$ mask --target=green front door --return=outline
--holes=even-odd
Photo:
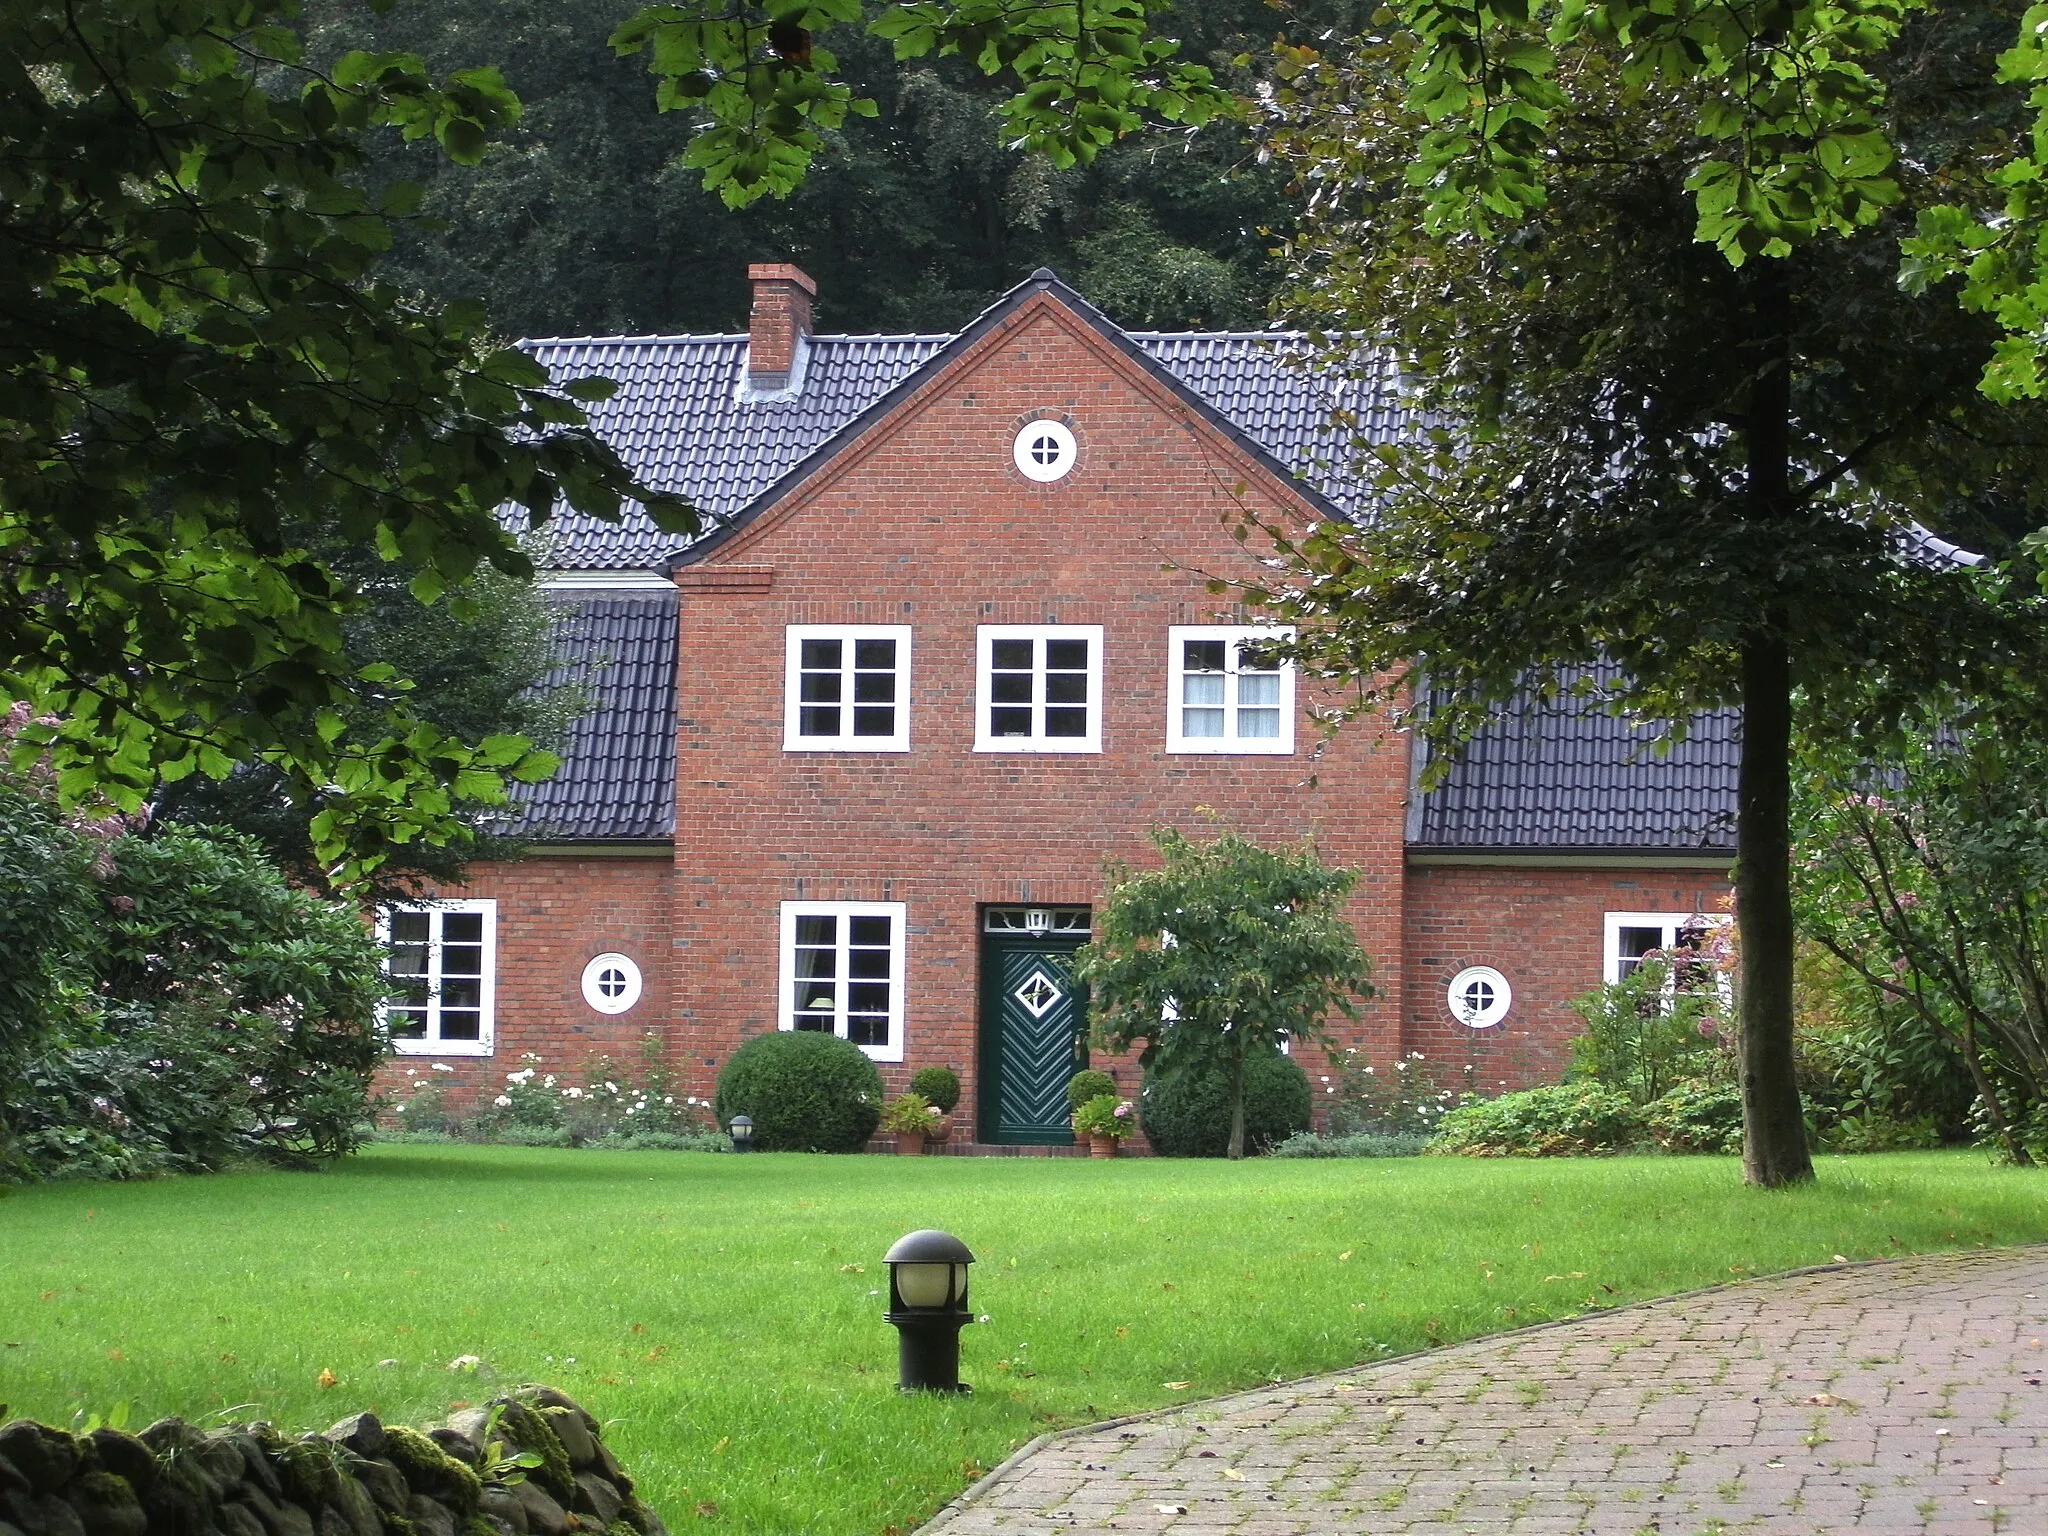
[[[1072,1144],[1065,1089],[1073,1073],[1085,1065],[1085,997],[1071,977],[1072,956],[1087,935],[983,933],[981,959],[981,1093],[978,1139],[998,1144]]]

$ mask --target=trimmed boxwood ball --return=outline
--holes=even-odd
[[[1103,1095],[1118,1096],[1118,1090],[1114,1079],[1109,1073],[1096,1069],[1085,1069],[1075,1073],[1070,1080],[1066,1092],[1070,1111],[1078,1111],[1083,1104]]]
[[[745,1042],[721,1069],[715,1092],[714,1110],[721,1127],[742,1113],[754,1121],[753,1147],[762,1151],[861,1152],[879,1124],[884,1091],[880,1072],[859,1047],[834,1036],[809,1031],[774,1031]]]
[[[918,1070],[911,1078],[910,1091],[919,1094],[942,1113],[950,1113],[958,1104],[961,1092],[961,1083],[956,1073],[946,1066],[933,1066]]]
[[[1228,1067],[1206,1070],[1190,1070],[1169,1078],[1148,1074],[1142,1092],[1140,1120],[1155,1151],[1166,1156],[1223,1157],[1227,1153],[1230,1125]],[[1263,1153],[1294,1134],[1310,1129],[1312,1096],[1306,1073],[1291,1058],[1276,1054],[1249,1057],[1245,1070],[1245,1150],[1248,1155]]]

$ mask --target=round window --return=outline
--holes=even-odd
[[[581,986],[584,998],[593,1009],[606,1014],[624,1013],[636,1004],[642,993],[642,975],[635,962],[624,954],[606,953],[594,957],[584,969]]]
[[[1500,1024],[1508,1013],[1512,1000],[1512,990],[1504,975],[1492,967],[1468,967],[1453,978],[1448,988],[1448,1000],[1451,1013],[1457,1021],[1471,1029],[1487,1029]]]
[[[1070,429],[1057,420],[1039,420],[1027,424],[1017,435],[1013,448],[1013,459],[1020,472],[1033,481],[1049,482],[1061,479],[1073,466],[1077,457],[1076,439]]]

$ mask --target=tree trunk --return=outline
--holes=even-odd
[[[1245,1057],[1244,1042],[1241,1031],[1234,1031],[1238,1036],[1232,1062],[1231,1101],[1231,1124],[1226,1156],[1231,1160],[1242,1160],[1245,1154],[1245,1120],[1244,1107]]]
[[[1741,944],[1739,1076],[1743,1106],[1745,1179],[1770,1189],[1814,1178],[1794,1071],[1793,1038],[1794,927],[1790,891],[1790,776],[1791,666],[1789,610],[1782,599],[1771,603],[1741,646],[1742,744],[1738,784],[1736,897]],[[1760,538],[1798,538],[1790,495],[1790,301],[1784,260],[1761,258],[1751,267],[1756,368],[1752,376],[1746,437],[1749,512]]]

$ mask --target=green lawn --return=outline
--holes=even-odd
[[[758,1157],[454,1147],[379,1147],[325,1174],[258,1173],[133,1185],[36,1187],[0,1202],[0,1401],[49,1421],[129,1401],[134,1424],[165,1413],[320,1427],[359,1407],[413,1422],[517,1380],[557,1383],[594,1411],[649,1498],[675,1527],[864,1536],[912,1527],[984,1469],[1044,1428],[1141,1410],[1744,1275],[1850,1258],[2048,1239],[2048,1175],[1989,1168],[1980,1154],[1915,1154],[1824,1160],[1817,1188],[1768,1196],[1745,1191],[1730,1159],[1481,1162],[1449,1159],[1224,1162]],[[977,1252],[972,1302],[990,1323],[967,1330],[963,1353],[971,1400],[901,1399],[893,1389],[894,1335],[882,1322],[883,1250],[901,1232],[929,1224],[955,1231]],[[467,1354],[488,1362],[477,1375],[450,1374],[446,1362]]]

